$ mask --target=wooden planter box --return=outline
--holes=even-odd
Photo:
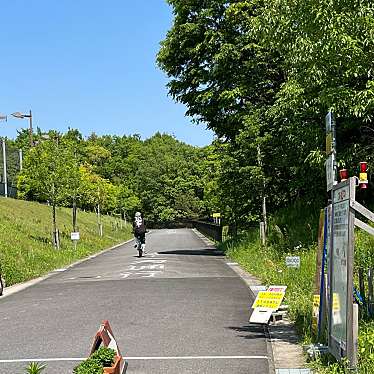
[[[109,367],[104,367],[104,374],[119,374],[121,373],[120,370],[121,365],[122,357],[117,355],[115,358],[115,360],[113,366]]]

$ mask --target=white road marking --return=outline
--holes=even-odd
[[[143,278],[152,278],[161,273],[163,272],[161,271],[146,271],[142,272],[138,272],[133,274],[138,275],[139,275]]]
[[[129,266],[130,267],[126,270],[132,271],[136,271],[151,270],[164,270],[164,267],[166,267],[162,264],[154,264],[152,265],[137,266],[133,265]]]
[[[144,260],[140,260],[135,262],[135,264],[146,263],[161,264],[167,262],[167,260],[159,259],[161,260],[157,259],[146,259]]]
[[[136,360],[146,361],[155,360],[208,360],[227,359],[252,360],[250,359],[259,360],[269,360],[268,356],[165,356],[167,357],[161,356],[153,356],[149,357],[124,357],[125,361]],[[36,362],[61,362],[82,361],[87,358],[26,358],[24,359],[16,359],[0,360],[0,363],[13,363]]]

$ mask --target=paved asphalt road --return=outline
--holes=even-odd
[[[108,319],[123,355],[128,358],[129,365],[127,373],[132,374],[234,373],[269,374],[269,354],[266,340],[262,327],[248,327],[249,307],[252,301],[247,286],[227,264],[228,260],[205,243],[190,229],[153,231],[147,238],[147,255],[143,258],[137,258],[133,243],[129,243],[51,277],[31,287],[0,300],[0,373],[21,374],[29,359],[48,360],[45,374],[60,374],[71,373],[79,358],[87,356],[94,336],[102,320]]]

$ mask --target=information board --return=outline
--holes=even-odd
[[[353,233],[354,220],[351,216],[350,203],[351,199],[354,198],[355,181],[352,178],[334,187],[333,194],[331,247],[330,262],[330,302],[329,348],[331,353],[338,359],[351,356],[353,351],[352,332],[352,288],[353,280],[352,267],[354,231]]]

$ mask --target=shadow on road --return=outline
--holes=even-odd
[[[246,339],[259,339],[264,338],[266,334],[264,328],[264,326],[260,325],[245,325],[247,326],[237,327],[227,327],[227,329],[233,330],[237,332],[244,333],[246,334],[240,334],[237,336]]]
[[[204,248],[200,249],[184,249],[178,250],[162,251],[158,252],[159,254],[172,255],[187,255],[191,256],[195,255],[200,256],[216,256],[216,257],[220,256],[224,256],[223,252],[215,249],[209,248]]]

